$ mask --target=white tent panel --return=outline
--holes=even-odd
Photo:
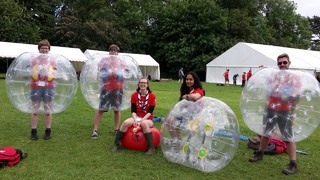
[[[87,58],[79,48],[72,48],[55,46],[51,46],[51,48],[50,53],[54,54],[58,54],[66,57],[73,65],[77,72],[81,70],[83,65],[87,60]],[[1,49],[0,53],[0,57],[11,58],[15,58],[19,56],[21,54],[27,52],[38,52],[38,46],[33,44],[11,43],[13,42],[0,42],[0,49]]]
[[[119,55],[127,55],[132,57],[138,64],[140,68],[143,75],[143,76],[147,76],[150,75],[152,79],[160,80],[160,68],[159,63],[158,63],[149,55],[141,54],[123,53],[119,53]],[[102,54],[106,54],[110,53],[108,51],[104,51],[94,50],[87,49],[84,53],[87,58],[89,58],[95,54],[99,53]]]
[[[241,76],[244,72],[248,72],[250,68],[253,74],[259,70],[260,70],[259,66],[277,68],[276,61],[277,56],[283,53],[287,53],[289,55],[291,62],[290,68],[308,72],[312,74],[316,72],[320,72],[320,52],[307,50],[298,49],[283,47],[267,45],[247,43],[240,42],[207,64],[206,77],[206,82],[217,83],[224,83],[224,79],[223,74],[229,68],[229,75],[230,83],[232,83],[232,78],[234,74],[240,74],[237,80],[237,84],[241,83]]]
[[[291,63],[290,67],[293,68],[313,69],[316,67],[320,67],[320,58],[318,55],[318,60],[316,56],[312,55],[312,51],[308,50],[299,49],[283,47],[267,45],[255,44],[247,43],[243,43],[254,50],[259,52],[273,60],[275,62],[277,56],[283,53],[287,53],[290,57]],[[277,64],[275,63],[272,65],[274,66]],[[315,58],[315,61],[311,60]],[[320,52],[317,53],[320,54]]]

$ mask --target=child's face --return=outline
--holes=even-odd
[[[190,74],[189,73],[186,77],[186,83],[187,87],[192,88],[194,85],[194,79],[192,75]]]
[[[109,55],[118,55],[118,52],[116,51],[109,51]]]
[[[49,46],[41,46],[39,50],[40,53],[44,54],[48,54],[50,50],[49,51]]]

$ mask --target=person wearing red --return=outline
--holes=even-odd
[[[205,91],[202,87],[202,85],[198,76],[196,73],[191,71],[187,73],[180,89],[180,95],[179,100],[182,101],[188,101],[195,102],[205,95]],[[182,121],[181,120],[183,119],[182,115],[179,117],[167,117],[167,122],[166,124],[169,130],[169,132],[173,139],[172,146],[177,152],[181,149],[181,145],[180,140],[181,140],[180,135],[180,125]],[[181,109],[181,113],[190,111],[190,107],[192,107],[192,105],[188,107],[185,107],[183,102],[181,107],[178,107]],[[198,113],[196,109],[195,111],[191,113],[194,114]]]
[[[252,73],[251,69],[250,69],[247,74],[247,81],[252,77]]]
[[[272,134],[274,128],[277,124],[282,135],[282,139],[285,143],[286,141],[287,153],[290,160],[288,167],[282,171],[285,175],[293,174],[297,172],[296,154],[296,144],[292,138],[292,134],[293,116],[294,109],[299,100],[299,91],[301,87],[301,83],[300,78],[291,73],[287,73],[286,71],[289,67],[291,63],[288,54],[282,54],[277,57],[278,67],[280,70],[275,76],[270,84],[272,90],[268,98],[265,110],[263,117],[263,132],[262,137],[260,143],[259,149],[254,156],[249,159],[249,162],[254,162],[259,161],[263,159],[263,154],[269,142],[270,137]]]
[[[196,73],[191,71],[192,72],[187,73],[186,76],[185,80],[182,85],[180,89],[180,96],[179,100],[185,99],[189,101],[195,101],[205,95],[205,91],[203,90],[202,85],[198,76]]]
[[[121,60],[117,56],[120,49],[117,45],[113,44],[109,48],[109,54],[112,57],[102,59],[98,66],[99,68],[99,76],[101,83],[101,90],[100,99],[99,110],[96,111],[94,119],[94,125],[91,137],[95,138],[98,137],[98,128],[102,118],[104,112],[109,111],[111,105],[114,115],[114,134],[118,131],[120,123],[120,116],[121,116],[119,108],[122,102],[123,89],[124,79],[123,74],[125,70],[124,66],[125,65],[118,61]]]
[[[31,88],[30,95],[32,103],[31,124],[31,140],[38,140],[37,130],[38,122],[38,113],[42,100],[44,104],[45,116],[45,125],[46,127],[44,139],[48,141],[51,137],[52,113],[52,102],[54,98],[55,94],[54,85],[54,71],[57,70],[56,64],[55,60],[46,55],[50,52],[50,44],[48,40],[44,39],[38,43],[38,49],[41,54],[36,58],[32,60],[31,65],[32,70],[31,83]]]
[[[153,112],[155,108],[156,104],[156,96],[152,92],[149,86],[148,79],[146,78],[141,78],[139,81],[137,91],[132,94],[131,99],[131,117],[125,120],[122,124],[119,131],[117,132],[112,149],[112,152],[117,152],[120,145],[120,143],[129,127],[134,126],[135,129],[141,127],[144,133],[149,148],[145,154],[148,155],[152,155],[155,150],[154,146],[152,133],[150,128],[153,126]]]
[[[244,87],[246,82],[246,72],[243,72],[242,77],[242,87]]]
[[[229,83],[229,69],[227,69],[224,73],[223,75],[225,80],[225,85],[227,85],[228,87]]]

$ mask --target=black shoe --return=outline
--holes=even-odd
[[[287,168],[282,171],[284,174],[288,175],[293,174],[297,172],[297,164],[295,163],[290,163]]]
[[[258,161],[263,160],[263,152],[258,150],[258,151],[255,152],[254,156],[249,159],[249,162],[254,162]]]
[[[117,129],[115,130],[114,131],[115,136],[119,130],[120,129]]]
[[[48,127],[45,131],[44,141],[45,140],[49,140],[51,137],[51,129],[49,128]]]
[[[21,160],[26,158],[28,155],[27,153],[22,153],[20,158]]]
[[[146,153],[145,151],[145,155],[150,156],[154,154],[155,150],[155,149],[153,146],[151,149],[150,147]]]
[[[116,135],[114,136],[116,136],[114,142],[112,149],[112,153],[113,151],[114,153],[118,151],[121,141],[123,138],[125,134],[125,132],[117,131]]]
[[[37,131],[37,129],[32,129],[31,132],[31,140],[38,140]]]

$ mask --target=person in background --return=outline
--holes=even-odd
[[[247,81],[252,77],[252,73],[251,69],[250,69],[247,74]]]
[[[242,77],[242,87],[244,87],[246,82],[246,72],[243,72]]]
[[[185,75],[184,74],[182,66],[178,72],[178,78],[179,78],[178,82],[180,85],[180,81],[182,83]]]
[[[229,86],[229,69],[227,69],[224,73],[223,75],[225,80],[225,81],[224,85],[227,86],[225,85]]]
[[[94,119],[94,126],[92,132],[91,137],[95,138],[98,137],[98,128],[102,118],[104,112],[108,112],[110,104],[114,109],[114,135],[118,131],[120,123],[121,114],[119,109],[122,101],[124,77],[119,73],[119,70],[124,69],[124,65],[118,62],[118,58],[112,57],[113,56],[117,56],[120,50],[118,46],[114,44],[109,46],[109,52],[110,58],[103,59],[99,64],[99,71],[102,75],[101,80],[101,89],[99,110],[96,111]],[[117,73],[109,73],[112,71]]]
[[[132,94],[131,99],[131,117],[125,120],[122,124],[119,131],[117,132],[112,149],[112,152],[117,152],[120,145],[120,143],[124,136],[127,130],[130,126],[134,126],[134,128],[139,128],[141,127],[144,133],[149,148],[145,155],[152,155],[155,150],[154,146],[152,133],[150,128],[153,126],[153,112],[155,108],[156,104],[156,97],[151,90],[149,86],[148,78],[141,78],[139,81],[137,91]]]
[[[233,83],[236,87],[237,78],[239,75],[240,74],[235,74],[233,77]]]
[[[296,144],[292,138],[293,115],[294,109],[299,100],[298,94],[297,93],[301,87],[301,83],[299,78],[292,75],[286,74],[280,76],[277,74],[274,78],[273,83],[269,86],[273,86],[273,90],[269,96],[267,102],[265,110],[263,117],[263,133],[260,142],[259,148],[254,156],[249,159],[249,162],[255,162],[259,161],[263,159],[263,155],[268,145],[270,137],[270,133],[274,128],[277,123],[282,136],[282,140],[286,143],[287,151],[288,156],[290,161],[288,167],[282,171],[285,175],[293,174],[297,172],[296,154]],[[282,54],[277,57],[277,64],[280,71],[279,73],[288,69],[291,63],[288,54]],[[279,89],[279,86],[286,87],[290,87],[291,89],[288,99],[282,99],[280,92],[276,89]],[[273,121],[269,121],[270,118]],[[278,106],[273,106],[276,104]]]
[[[42,39],[38,44],[38,49],[41,55],[36,58],[32,60],[31,65],[32,71],[31,84],[31,88],[30,95],[32,103],[31,124],[31,140],[38,140],[37,130],[38,124],[38,113],[42,100],[44,104],[45,118],[45,125],[46,127],[44,139],[48,141],[51,137],[52,115],[52,102],[55,96],[54,81],[54,71],[57,70],[56,63],[53,59],[46,56],[49,52],[51,47],[49,41],[46,39]]]

